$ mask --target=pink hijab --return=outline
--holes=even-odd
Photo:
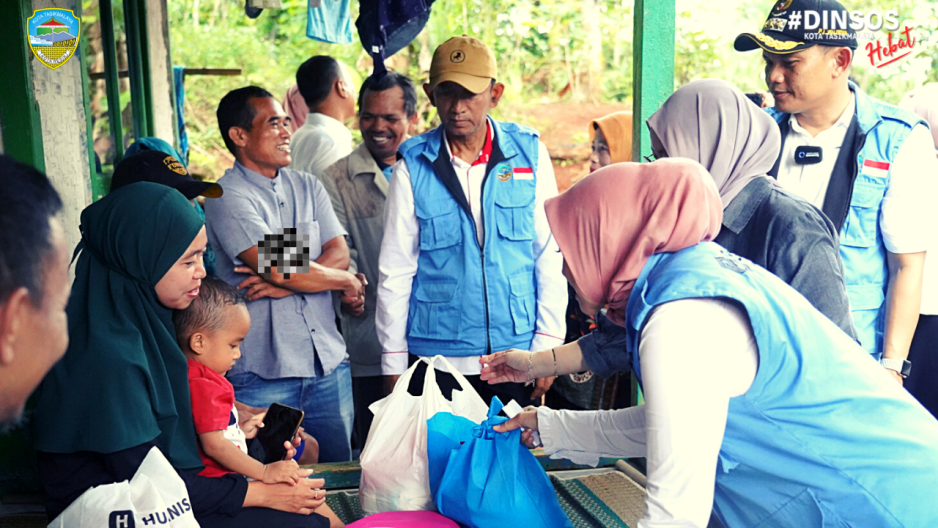
[[[608,318],[617,324],[624,327],[625,310],[630,292],[643,267],[653,254],[677,251],[714,238],[721,229],[723,205],[713,179],[699,163],[686,159],[668,158],[650,164],[616,163],[595,171],[562,194],[546,201],[545,208],[551,230],[558,243],[572,278],[582,293],[593,302],[608,305]]]
[[[298,129],[304,125],[309,111],[304,99],[300,93],[297,85],[295,82],[288,90],[282,104],[285,112],[291,119],[291,133],[295,133]]]

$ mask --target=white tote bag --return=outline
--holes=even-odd
[[[427,365],[422,396],[414,396],[408,393],[411,378],[419,363],[415,363],[398,381],[392,393],[369,407],[374,417],[360,460],[361,470],[360,499],[363,511],[367,515],[389,511],[434,510],[434,504],[430,490],[427,454],[427,420],[438,412],[448,412],[480,423],[487,418],[488,407],[466,379],[442,356],[437,355],[431,359],[421,358]],[[435,368],[439,363],[455,377],[461,389],[452,391],[452,402],[444,398],[436,382]]]
[[[140,528],[156,526],[163,528],[199,528],[194,516],[185,484],[160,451],[154,447],[149,452],[139,467],[132,480],[90,488],[77,499],[50,524],[48,528]]]

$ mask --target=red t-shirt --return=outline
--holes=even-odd
[[[234,388],[227,379],[198,362],[190,359],[188,363],[188,373],[193,417],[197,434],[224,430],[224,437],[231,441],[243,451],[247,452],[245,436],[238,425],[238,415],[234,403]],[[200,441],[199,453],[205,467],[198,475],[209,477],[218,477],[232,472],[204,453]]]

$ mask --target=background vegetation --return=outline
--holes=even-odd
[[[467,34],[480,38],[492,46],[499,62],[499,80],[509,86],[497,116],[526,122],[544,130],[551,120],[582,107],[630,107],[632,92],[632,0],[436,0],[427,29],[407,48],[389,60],[389,66],[419,82],[425,81],[433,49],[452,35]],[[217,179],[232,162],[217,131],[214,110],[222,95],[233,88],[250,84],[263,86],[279,97],[293,84],[295,70],[308,56],[327,53],[347,63],[360,79],[368,75],[373,65],[358,41],[347,45],[327,45],[305,36],[307,0],[283,0],[283,10],[266,10],[255,21],[244,16],[243,0],[168,0],[172,62],[192,68],[241,68],[241,77],[186,77],[186,120],[191,148],[190,165],[194,172]],[[732,41],[739,32],[757,30],[765,19],[769,2],[677,0],[675,86],[703,77],[722,77],[747,90],[764,89],[761,56],[757,53],[740,54],[732,50]],[[901,21],[913,20],[916,54],[881,69],[872,68],[862,42],[854,62],[853,76],[868,93],[894,103],[907,91],[928,81],[938,81],[938,3],[913,0],[848,0],[851,9],[899,9]],[[94,41],[97,0],[85,0],[84,16],[90,53],[100,52]],[[97,135],[107,136],[106,102],[101,90],[92,94]],[[421,130],[433,125],[434,111],[425,100],[421,101]],[[585,129],[568,133],[567,141],[586,142]],[[352,19],[357,18],[358,1],[352,0]],[[115,20],[119,26],[122,14],[116,1]],[[129,128],[129,104],[125,110],[125,131]],[[101,60],[92,63],[92,71],[101,71]]]

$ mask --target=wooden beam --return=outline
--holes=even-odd
[[[186,68],[185,75],[223,76],[238,76],[242,74],[242,70],[239,68],[230,69],[222,68]],[[101,80],[106,78],[106,72],[93,72],[88,75],[91,80]],[[127,78],[130,73],[126,70],[122,70],[118,72],[119,78]]]

